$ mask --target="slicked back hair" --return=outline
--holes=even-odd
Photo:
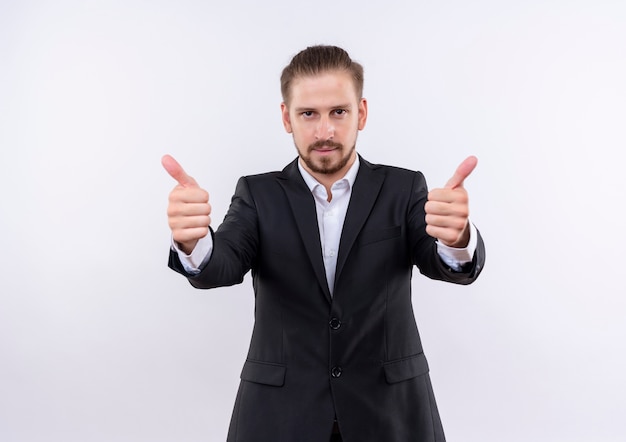
[[[341,48],[335,46],[321,45],[306,48],[294,56],[289,64],[283,70],[281,76],[281,91],[283,100],[288,106],[291,95],[291,87],[294,80],[301,77],[310,77],[333,71],[344,71],[350,74],[352,77],[358,100],[362,99],[364,77],[362,65],[352,60],[347,52]]]

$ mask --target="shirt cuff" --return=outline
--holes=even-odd
[[[180,249],[172,237],[171,243],[171,247],[177,254],[183,267],[187,273],[194,274],[198,274],[209,259],[212,253],[213,243],[211,234],[210,233],[199,240],[193,250],[189,255]]]
[[[439,241],[436,242],[437,246],[437,251],[441,259],[454,271],[461,271],[464,265],[472,262],[477,245],[477,237],[478,235],[476,227],[469,221],[470,233],[469,244],[464,248],[456,248],[447,246]]]

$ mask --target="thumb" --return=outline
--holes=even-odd
[[[453,189],[458,187],[462,187],[465,179],[469,176],[477,165],[478,159],[474,156],[469,156],[459,165],[454,174],[446,183],[445,188]]]
[[[187,174],[179,163],[171,156],[166,154],[162,158],[161,162],[163,166],[170,176],[176,180],[181,186],[186,187],[198,187],[197,183],[192,177]]]

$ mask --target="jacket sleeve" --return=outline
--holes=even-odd
[[[216,231],[209,231],[213,238],[213,251],[210,259],[198,274],[190,274],[185,271],[175,251],[170,251],[169,267],[187,277],[192,286],[205,289],[241,283],[245,275],[255,264],[258,242],[257,211],[246,178],[242,177],[238,182],[227,213],[222,223]]]

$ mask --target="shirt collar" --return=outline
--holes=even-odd
[[[333,183],[333,186],[338,183],[345,180],[348,184],[351,189],[356,179],[360,163],[359,159],[359,155],[357,153],[354,163],[342,178]],[[301,159],[299,157],[298,162],[298,168],[300,173],[311,192],[313,192],[316,187],[321,185],[309,172],[305,170],[301,163]]]

